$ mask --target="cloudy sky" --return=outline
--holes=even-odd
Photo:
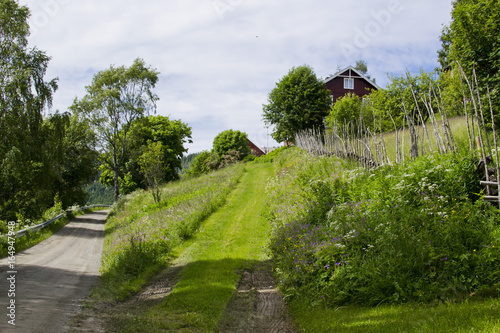
[[[30,43],[52,57],[47,78],[59,77],[59,88],[54,97],[54,110],[66,111],[76,97],[82,98],[94,74],[113,65],[131,65],[134,59],[141,58],[148,64],[162,73],[155,91],[159,95],[158,114],[181,120],[192,127],[194,144],[187,145],[191,153],[211,148],[214,137],[223,130],[234,129],[246,132],[251,140],[261,147],[277,145],[268,135],[262,119],[262,104],[267,103],[268,94],[279,80],[293,67],[307,64],[313,68],[318,77],[323,78],[362,59],[367,62],[369,73],[383,88],[388,82],[388,74],[400,75],[407,69],[411,72],[430,71],[437,67],[437,51],[440,47],[439,37],[443,26],[450,21],[451,0],[170,0],[19,0],[21,4],[29,7],[32,14]]]

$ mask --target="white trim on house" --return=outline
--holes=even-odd
[[[368,78],[362,73],[357,70],[352,66],[350,66],[340,71],[334,75],[325,79],[324,82],[325,84],[339,77],[350,78],[356,78],[351,75],[352,73],[353,72],[365,80],[377,89],[381,89],[378,85]],[[343,73],[347,71],[349,71],[349,75],[340,75]],[[344,88],[347,89],[349,88]]]

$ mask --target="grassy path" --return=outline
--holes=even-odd
[[[267,259],[265,248],[269,237],[269,229],[268,224],[262,214],[266,208],[265,186],[273,171],[273,166],[267,163],[247,166],[247,171],[236,188],[230,195],[225,206],[208,218],[195,236],[176,251],[176,259],[173,264],[180,271],[177,275],[177,282],[171,292],[162,302],[151,307],[122,324],[118,330],[132,332],[145,330],[149,332],[162,331],[210,332],[217,328],[217,324],[234,294],[242,272]]]

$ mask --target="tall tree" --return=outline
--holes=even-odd
[[[66,112],[62,114],[58,113],[49,116],[44,122],[43,127],[45,139],[45,143],[43,147],[47,159],[46,164],[50,167],[44,178],[50,178],[54,195],[58,195],[64,207],[76,204],[83,205],[87,199],[87,195],[84,187],[93,181],[97,173],[98,161],[99,155],[96,149],[96,136],[89,123],[84,119]]]
[[[43,52],[34,48],[28,48],[29,27],[28,23],[29,11],[27,7],[19,5],[17,1],[11,0],[1,0],[0,5],[0,166],[0,219],[14,219],[17,213],[27,217],[37,217],[53,202],[51,184],[45,176],[48,167],[43,150],[39,148],[43,138],[42,126],[44,109],[51,106],[52,96],[57,88],[57,78],[48,81],[44,79],[50,58]]]
[[[294,138],[296,133],[301,130],[311,128],[324,128],[323,120],[328,114],[332,103],[331,94],[322,81],[318,79],[312,68],[306,65],[292,68],[275,86],[268,96],[268,104],[263,105],[263,119],[267,123],[275,126],[272,137],[279,142],[294,142]]]
[[[153,196],[155,203],[159,203],[161,199],[161,192],[160,188],[164,181],[164,176],[168,170],[162,160],[164,155],[165,155],[164,150],[162,143],[158,141],[152,143],[147,146],[144,152],[139,158],[139,164],[141,173],[143,174],[145,178],[149,188]]]
[[[441,65],[446,68],[459,62],[470,77],[475,69],[478,78],[478,82],[483,94],[487,91],[486,86],[490,87],[496,112],[500,114],[500,91],[498,87],[500,83],[500,4],[498,0],[457,0],[453,2],[452,19],[450,25],[444,28],[441,38],[442,48],[438,53]]]
[[[120,195],[119,176],[120,168],[126,156],[128,144],[128,135],[130,127],[135,120],[156,112],[156,104],[158,97],[153,91],[158,80],[159,72],[147,66],[142,59],[136,59],[130,67],[112,67],[96,74],[90,85],[86,87],[87,94],[80,101],[76,100],[71,109],[87,118],[96,129],[100,139],[101,147],[104,151],[110,153],[104,155],[104,163],[113,173],[113,181],[115,193],[115,201]]]

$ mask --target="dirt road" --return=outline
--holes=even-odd
[[[78,311],[80,300],[88,295],[91,285],[96,282],[99,275],[99,271],[104,233],[104,227],[107,211],[98,211],[76,218],[57,233],[47,240],[31,248],[16,255],[16,273],[11,275],[6,259],[0,260],[0,332],[21,332],[25,333],[34,332],[63,332],[68,317]],[[8,323],[12,319],[8,315],[12,313],[11,300],[15,300],[15,327]],[[15,297],[9,292],[14,285]],[[13,275],[16,280],[10,279]]]

